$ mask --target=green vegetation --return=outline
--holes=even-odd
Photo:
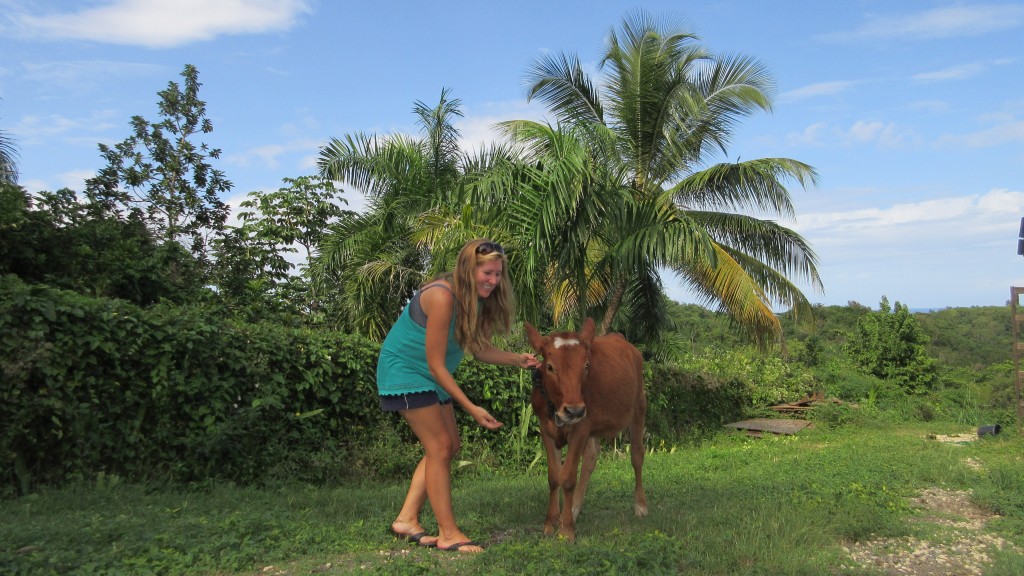
[[[261,489],[209,483],[186,490],[145,488],[104,475],[60,490],[48,490],[5,503],[5,521],[0,524],[0,572],[16,574],[376,574],[517,574],[555,571],[560,574],[693,574],[700,575],[773,574],[871,574],[848,559],[841,547],[882,538],[937,537],[933,527],[909,520],[925,515],[908,500],[924,489],[973,490],[978,501],[1000,515],[984,529],[1018,547],[996,555],[990,574],[1011,574],[1024,564],[1024,492],[1020,487],[1022,438],[1012,432],[963,444],[937,442],[928,435],[972,431],[943,424],[896,425],[870,418],[859,426],[819,426],[795,436],[754,439],[741,434],[718,434],[700,446],[654,451],[646,460],[646,478],[652,513],[642,520],[632,516],[629,458],[606,450],[595,474],[579,524],[579,538],[574,545],[541,535],[546,489],[543,466],[496,470],[466,462],[454,475],[454,502],[466,530],[489,546],[481,556],[459,557],[398,542],[385,532],[404,494],[404,482],[352,482],[331,489],[286,483]]]

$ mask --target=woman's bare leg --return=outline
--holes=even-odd
[[[426,494],[439,526],[438,547],[447,547],[471,540],[458,528],[454,515],[451,498],[450,466],[453,458],[460,448],[460,441],[452,403],[401,411],[426,452],[422,462],[423,480]],[[482,548],[475,546],[464,546],[459,551],[470,552],[481,552]],[[410,489],[410,496],[417,481],[415,472]]]
[[[411,480],[409,490],[398,516],[392,524],[392,530],[398,534],[408,536],[425,532],[420,522],[419,516],[427,497],[425,478],[425,457],[418,463]],[[425,546],[431,546],[436,544],[437,538],[433,536],[425,536],[420,539],[419,544]]]

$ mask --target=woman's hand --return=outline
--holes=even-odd
[[[479,406],[474,405],[473,407],[467,410],[477,423],[481,426],[490,430],[495,430],[503,426],[503,423],[498,421],[485,409]]]
[[[516,365],[524,369],[537,368],[541,366],[541,362],[537,360],[535,355],[531,353],[523,353],[518,355],[518,358],[515,364]]]

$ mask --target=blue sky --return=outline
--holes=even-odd
[[[413,103],[436,104],[444,87],[461,100],[465,117],[459,124],[467,150],[491,139],[489,126],[504,119],[544,119],[544,108],[525,100],[524,73],[545,52],[575,53],[595,71],[606,35],[636,8],[697,33],[710,51],[753,56],[767,65],[779,86],[773,111],[742,122],[724,160],[787,156],[813,165],[822,178],[814,189],[791,188],[798,218],[783,223],[804,235],[819,257],[824,293],[803,287],[812,303],[844,305],[853,300],[875,308],[883,295],[917,309],[1005,304],[1011,285],[1024,286],[1024,259],[1015,252],[1024,199],[1024,3],[992,1],[682,1],[520,0],[513,2],[457,1],[151,0],[46,1],[0,0],[0,127],[18,142],[22,185],[31,191],[84,188],[83,181],[104,165],[96,145],[117,143],[129,135],[132,115],[158,120],[157,94],[189,64],[197,66],[213,131],[202,140],[224,152],[215,164],[234,183],[233,206],[250,191],[279,189],[283,178],[313,174],[320,145],[349,133],[415,133]],[[671,276],[664,279],[670,296],[685,303],[692,300]],[[359,191],[344,190],[351,207],[362,205]]]

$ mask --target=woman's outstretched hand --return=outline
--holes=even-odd
[[[503,426],[503,423],[498,421],[484,408],[477,406],[473,406],[469,411],[470,414],[479,425],[490,430],[495,430]]]
[[[516,365],[524,369],[537,368],[541,366],[541,362],[537,360],[535,355],[531,353],[521,353],[517,361]]]

